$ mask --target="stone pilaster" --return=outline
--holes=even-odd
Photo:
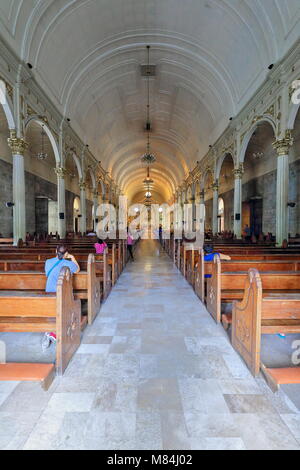
[[[81,218],[80,229],[83,235],[85,233],[87,228],[86,225],[86,220],[87,216],[86,211],[86,182],[83,180],[81,180],[79,184],[80,190],[81,211]]]
[[[25,188],[25,178],[24,157],[24,153],[27,146],[26,142],[22,138],[18,138],[15,131],[11,131],[8,141],[8,145],[12,151],[13,165],[13,204],[14,202],[13,211],[13,231],[14,245],[17,245],[19,239],[25,241],[26,235],[26,211]]]
[[[213,234],[216,234],[218,231],[218,207],[219,189],[219,185],[218,180],[215,180],[212,186],[213,194],[213,209],[212,224],[212,228]]]
[[[241,163],[238,168],[233,169],[234,179],[234,233],[237,238],[241,238],[242,230],[242,179],[244,172],[243,164]]]
[[[97,226],[96,220],[97,218],[97,211],[99,203],[98,200],[98,193],[99,192],[95,191],[93,193],[93,204],[94,202],[93,212],[94,230],[96,230]]]
[[[65,190],[65,181],[66,169],[62,167],[56,167],[55,172],[57,176],[57,190],[58,212],[58,231],[60,238],[65,238],[66,234],[66,213]]]
[[[287,130],[284,138],[274,142],[273,145],[277,152],[277,171],[276,194],[276,242],[277,246],[281,246],[284,239],[288,240],[288,197],[289,175],[289,154],[290,148],[293,144],[293,139],[290,130]]]

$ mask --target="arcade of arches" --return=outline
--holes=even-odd
[[[299,7],[297,0],[271,1],[267,13],[261,5],[249,5],[246,1],[232,7],[227,1],[191,1],[185,11],[177,0],[174,14],[168,0],[162,5],[155,1],[147,9],[146,2],[131,0],[120,5],[117,0],[90,1],[75,8],[67,0],[59,6],[52,1],[45,9],[39,4],[32,12],[24,0],[14,0],[0,5],[3,42],[0,78],[8,98],[4,106],[0,106],[0,154],[2,180],[0,198],[0,233],[6,237],[13,235],[15,243],[28,232],[58,231],[61,236],[77,227],[82,232],[94,228],[97,205],[102,201],[116,202],[120,194],[126,195],[131,203],[144,202],[144,178],[146,171],[140,160],[146,148],[145,116],[148,78],[142,75],[140,66],[146,63],[146,44],[151,46],[150,62],[156,67],[149,80],[151,133],[151,149],[157,160],[151,169],[153,201],[160,203],[206,200],[206,230],[218,231],[218,194],[224,200],[224,231],[232,231],[238,239],[246,223],[255,235],[272,233],[280,246],[284,239],[299,235],[299,100],[292,100],[294,80],[299,79],[298,49]],[[220,39],[210,27],[221,14],[227,26]],[[87,33],[77,49],[72,46],[79,41],[74,32],[81,28]],[[77,196],[81,201],[79,220],[74,211],[74,201]],[[248,24],[240,49],[238,30]],[[14,209],[5,207],[4,202],[14,202]],[[38,160],[39,153],[47,154],[47,159]],[[66,45],[58,53],[57,43]],[[104,11],[111,20],[106,25]],[[244,49],[249,57],[245,64]],[[236,43],[236,48],[225,45]],[[68,36],[68,28],[74,35]]]
[[[88,240],[97,227],[99,204],[108,202],[118,208],[120,195],[128,197],[128,206],[149,203],[172,205],[190,203],[194,214],[196,204],[205,204],[205,234],[216,243],[230,239],[238,245],[270,242],[276,253],[283,248],[292,249],[300,242],[300,0],[29,0],[0,0],[0,239],[10,239],[12,250],[22,246],[21,240],[49,241],[51,233],[68,240]],[[256,382],[231,346],[221,326],[215,323],[155,240],[138,244],[136,262],[129,264],[104,305],[103,312],[87,330],[85,343],[81,345],[65,382],[57,384],[57,393],[50,392],[48,401],[34,388],[35,405],[28,402],[30,411],[37,412],[29,432],[1,437],[1,416],[22,408],[12,404],[14,389],[0,387],[0,446],[26,448],[67,447],[67,433],[78,445],[78,436],[73,435],[71,428],[78,429],[81,413],[85,429],[94,429],[89,421],[95,402],[100,414],[97,431],[103,425],[103,449],[113,444],[119,448],[133,449],[139,437],[139,448],[232,448],[300,448],[299,392],[270,398],[264,382]],[[52,435],[42,425],[54,420],[63,434]],[[216,412],[221,420],[214,429],[206,415]],[[89,384],[79,372],[89,360]],[[149,168],[141,158],[149,151],[155,157]],[[276,417],[265,424],[261,416],[269,413],[276,408]],[[97,390],[93,388],[96,378],[92,366],[102,374]],[[256,437],[246,431],[248,414],[253,431],[260,429]],[[210,376],[200,364],[202,353],[210,367]],[[132,299],[136,293],[144,306],[138,310]],[[97,447],[96,441],[87,437],[84,446]],[[26,384],[15,392],[28,397]],[[125,380],[116,385],[110,373]],[[172,252],[174,259],[181,256],[180,247]],[[63,418],[54,410],[55,404],[63,410]],[[133,420],[133,400],[139,409]],[[110,442],[105,432],[118,436]],[[198,381],[203,387],[197,396]],[[154,302],[152,288],[158,295]],[[174,368],[178,377],[170,376]]]

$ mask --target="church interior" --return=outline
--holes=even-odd
[[[183,451],[206,450],[300,450],[300,0],[0,0],[0,450],[162,450]],[[203,234],[203,244],[187,237],[187,226]]]

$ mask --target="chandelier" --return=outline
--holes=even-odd
[[[150,150],[150,132],[151,128],[150,117],[150,76],[148,73],[147,80],[147,115],[146,128],[148,133],[147,138],[147,144],[146,153],[142,155],[141,159],[142,163],[146,163],[148,165],[152,164],[156,161],[156,157]],[[150,67],[150,47],[148,44],[147,48],[148,54],[148,61],[147,65],[149,71]]]
[[[152,196],[152,194],[150,190],[150,186],[155,182],[150,178],[150,168],[148,164],[147,171],[147,175],[145,179],[143,180],[144,186],[145,184],[146,190],[145,197],[149,200]]]
[[[41,137],[42,135],[41,146],[41,150],[36,156],[37,159],[42,161],[47,159],[48,158],[48,154],[45,152],[45,148],[44,139],[46,135],[46,132],[44,130],[44,126],[42,126]]]

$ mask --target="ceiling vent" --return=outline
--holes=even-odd
[[[155,77],[156,75],[156,65],[141,65],[141,76],[144,77]]]

